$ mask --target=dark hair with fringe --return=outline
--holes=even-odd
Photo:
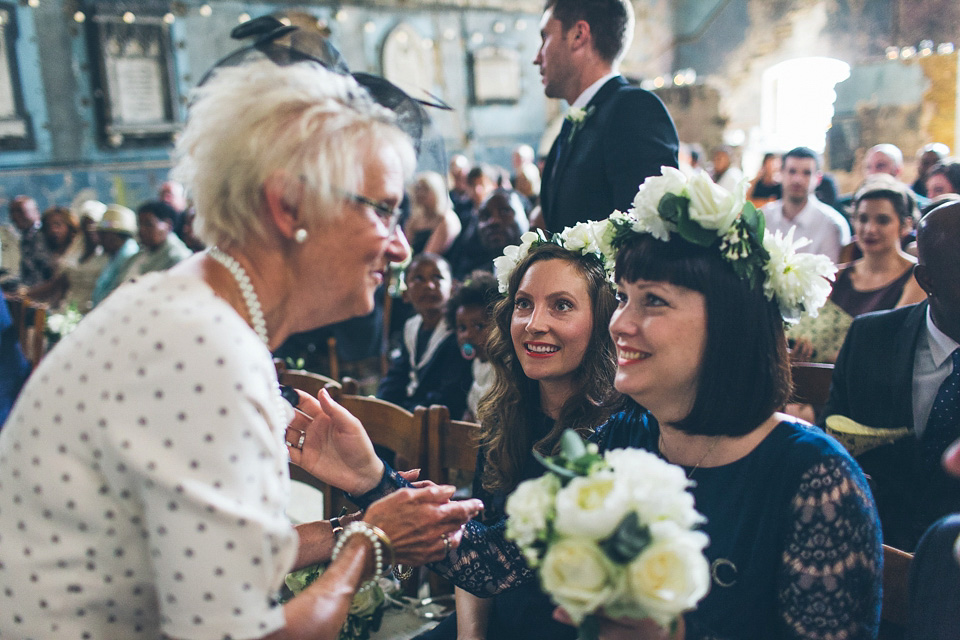
[[[880,199],[887,200],[893,207],[899,219],[901,226],[909,220],[911,224],[915,223],[919,218],[916,202],[907,186],[891,176],[884,174],[876,174],[868,178],[858,189],[854,197],[852,219],[856,218],[858,207],[862,201]]]
[[[751,432],[785,404],[790,396],[792,385],[783,320],[776,301],[767,300],[760,287],[751,287],[737,275],[716,249],[698,246],[672,234],[667,243],[645,234],[629,238],[619,250],[616,265],[616,281],[632,283],[641,280],[665,282],[704,294],[707,319],[707,331],[705,351],[700,367],[696,398],[689,415],[673,425],[688,434],[738,436]]]
[[[561,434],[567,428],[586,434],[606,420],[621,404],[621,396],[614,389],[613,382],[616,371],[615,349],[607,326],[617,304],[601,262],[595,256],[584,256],[551,243],[545,243],[533,247],[511,274],[507,296],[497,302],[487,347],[488,356],[495,369],[495,385],[481,401],[477,412],[481,424],[480,443],[486,454],[482,487],[491,492],[510,492],[520,481],[523,464],[533,449],[548,456],[556,452]],[[548,260],[563,260],[574,266],[586,281],[593,313],[593,328],[583,361],[576,370],[575,384],[578,391],[564,403],[552,430],[538,441],[533,442],[530,421],[532,407],[539,408],[539,384],[525,375],[515,352],[510,331],[516,294],[523,277],[532,264]]]

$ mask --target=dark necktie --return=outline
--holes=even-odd
[[[922,439],[922,448],[924,456],[926,462],[939,466],[939,459],[948,445],[960,435],[960,347],[952,353],[952,371],[946,378],[940,386],[934,401]]]

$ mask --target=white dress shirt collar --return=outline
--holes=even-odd
[[[928,305],[926,316],[926,324],[928,332],[930,351],[935,365],[939,368],[945,362],[960,345],[959,343],[948,336],[939,329],[935,324],[932,318],[931,310]]]
[[[586,107],[603,85],[611,79],[619,75],[617,72],[612,72],[597,80],[583,91],[571,105],[571,108],[575,107],[582,108]]]

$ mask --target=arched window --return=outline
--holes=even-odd
[[[784,61],[766,70],[762,78],[761,125],[764,148],[787,150],[799,146],[807,146],[821,153],[825,150],[826,133],[830,126],[836,98],[835,85],[850,76],[850,66],[841,60],[823,57],[809,57]]]

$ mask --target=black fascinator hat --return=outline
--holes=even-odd
[[[228,55],[216,63],[200,80],[201,85],[208,80],[217,68],[244,64],[265,56],[280,67],[306,61],[317,62],[329,70],[344,75],[351,75],[360,86],[364,87],[376,102],[395,113],[397,119],[396,124],[412,138],[418,156],[423,161],[422,152],[428,150],[437,166],[444,166],[442,138],[432,129],[431,120],[424,107],[452,110],[446,103],[436,98],[432,101],[414,99],[394,84],[382,77],[362,72],[351,73],[342,55],[323,33],[304,30],[297,26],[286,24],[273,15],[265,15],[240,24],[231,31],[231,38],[238,40],[252,39],[253,43]]]

